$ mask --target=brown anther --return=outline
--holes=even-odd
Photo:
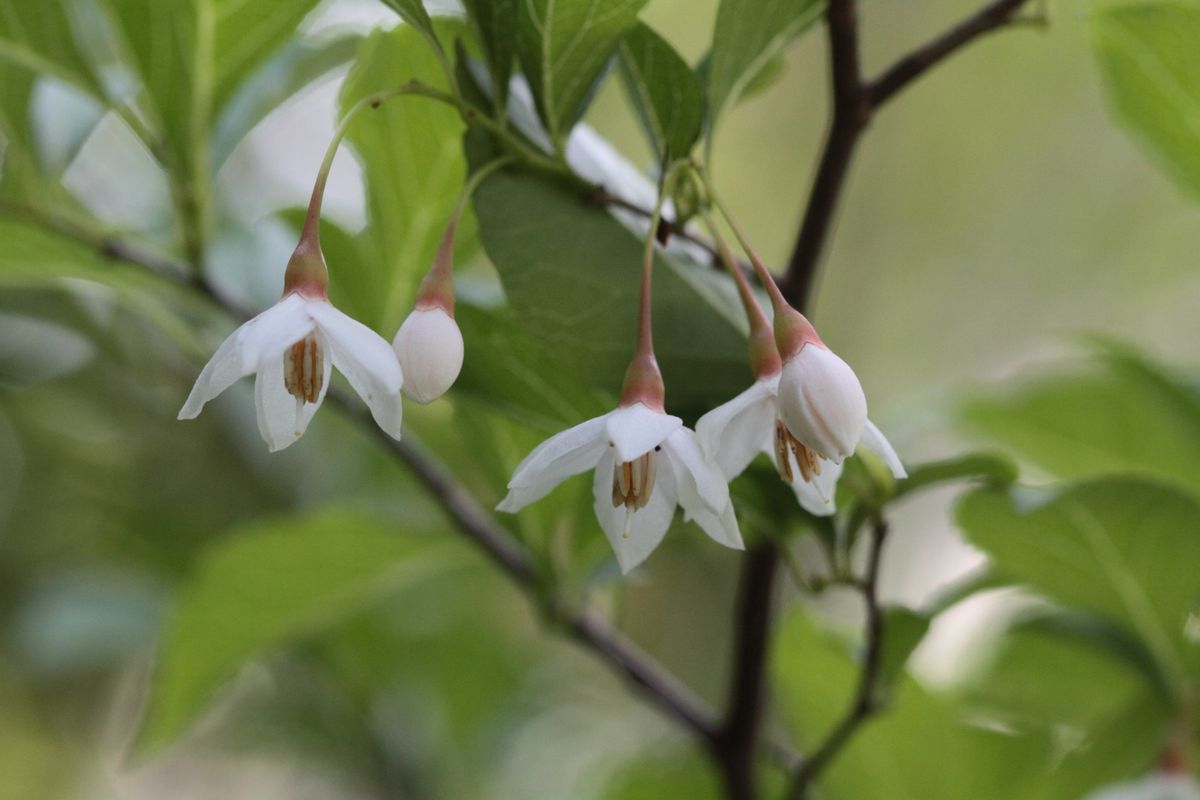
[[[315,334],[310,332],[307,336],[298,341],[284,352],[284,383],[289,394],[307,403],[316,403],[323,384],[323,354]]]
[[[821,460],[823,456],[796,439],[786,427],[782,421],[777,419],[776,423],[775,452],[781,478],[790,485],[794,476],[791,462],[793,455],[803,480],[810,483],[814,477],[820,475],[822,470]]]
[[[630,462],[622,462],[614,467],[612,490],[612,502],[614,508],[622,506],[635,511],[645,507],[648,503],[655,484],[656,474],[656,460],[654,452],[649,452]]]

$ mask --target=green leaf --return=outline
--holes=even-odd
[[[819,18],[824,8],[823,0],[721,0],[718,12],[707,69],[710,130],[715,129],[717,121],[726,107],[736,101],[752,83],[762,84],[764,74],[769,74],[771,60],[777,59],[785,47],[806,30]]]
[[[992,800],[1000,798],[1024,798],[1049,759],[1049,738],[1038,735],[1017,736],[1002,734],[968,724],[968,709],[956,705],[952,698],[930,693],[909,677],[899,680],[887,705],[878,716],[865,722],[829,765],[819,782],[822,797],[838,800],[884,797],[894,800]],[[814,625],[800,609],[781,619],[778,639],[772,651],[771,673],[783,718],[799,737],[803,750],[810,752],[827,736],[848,709],[861,668],[848,656],[848,647]]]
[[[1102,5],[1092,14],[1095,49],[1103,73],[1112,111],[1131,133],[1180,186],[1200,198],[1200,51],[1195,44],[1200,38],[1200,6],[1183,2],[1144,2]]]
[[[884,696],[895,686],[904,675],[907,662],[927,633],[931,622],[929,616],[898,606],[884,608],[883,629],[879,675],[879,688]]]
[[[137,746],[144,751],[164,745],[184,731],[210,703],[217,689],[247,662],[288,643],[314,635],[420,577],[436,564],[421,541],[401,535],[393,525],[350,513],[329,511],[302,519],[255,523],[216,543],[204,557],[193,577],[185,586],[165,628],[147,712]]]
[[[173,160],[172,167],[185,179],[206,181],[211,168],[209,149],[210,130],[225,105],[251,73],[291,37],[318,0],[298,0],[283,3],[272,0],[109,0],[127,53],[144,89],[140,98],[155,130],[161,135]]]
[[[239,88],[223,111],[214,131],[213,161],[218,167],[226,160],[239,141],[270,113],[299,91],[331,71],[351,61],[357,53],[361,38],[357,33],[350,33],[317,43],[298,41],[289,42],[277,52]]]
[[[570,130],[582,115],[589,99],[624,34],[632,28],[639,12],[648,0],[526,0],[519,4],[518,56],[535,98],[540,115],[553,141],[560,147]]]
[[[27,0],[0,0],[0,62],[13,65],[32,74],[51,75],[96,98],[102,98],[103,94],[91,63],[78,45],[77,32],[87,35],[86,20],[81,16],[77,5],[67,0],[40,0],[34,3]]]
[[[425,37],[433,37],[434,33],[431,19],[421,0],[382,0],[383,3],[392,9],[409,25],[416,29]]]
[[[496,108],[503,110],[506,106],[506,101],[515,58],[518,23],[517,0],[464,0],[464,6],[478,30],[486,56],[492,83],[492,94]]]
[[[545,369],[544,352],[537,342],[518,326],[507,309],[488,310],[460,301],[456,313],[456,319],[469,346],[466,351],[462,372],[455,386],[455,391],[472,395],[478,400],[525,424],[547,432],[554,432],[609,410],[603,400],[603,395],[585,388],[570,374],[561,370]]]
[[[894,497],[900,497],[948,482],[963,480],[977,480],[1005,484],[1011,483],[1017,479],[1017,468],[1010,458],[1002,454],[984,453],[974,453],[939,461],[922,463],[910,468],[908,477],[897,482]]]
[[[430,265],[465,180],[466,165],[461,142],[464,126],[456,109],[433,100],[416,96],[397,98],[365,114],[352,126],[348,138],[363,161],[367,185],[368,226],[355,240],[362,260],[343,268],[355,270],[353,304],[364,322],[388,333],[396,330],[406,313],[416,285]],[[407,25],[388,31],[376,31],[363,42],[357,60],[341,91],[340,102],[343,112],[363,97],[416,78],[444,90],[447,84],[435,54],[421,41],[421,34]],[[450,34],[462,30],[461,24],[439,21],[438,28]]]
[[[484,249],[498,270],[517,324],[542,346],[547,369],[561,369],[587,388],[617,394],[633,350],[637,317],[643,244],[604,210],[590,206],[570,190],[532,175],[506,170],[488,178],[473,197]],[[734,314],[707,282],[709,276],[699,266],[682,264],[660,254],[655,261],[654,293],[655,349],[666,380],[668,406],[685,416],[702,413],[742,391],[751,382],[744,336]]]
[[[1129,472],[1165,478],[1183,487],[1200,492],[1200,395],[1161,368],[1131,353],[1110,347],[1101,371],[1080,376],[1056,375],[1045,379],[1007,399],[980,399],[968,405],[964,415],[970,425],[995,437],[1048,472],[1064,478],[1078,478],[1116,472]]]
[[[686,156],[701,134],[703,120],[703,94],[695,74],[669,43],[645,24],[639,23],[620,40],[620,63],[623,80],[639,118],[648,134],[655,152],[677,159]]]
[[[957,517],[970,542],[984,550],[992,558],[996,572],[1067,606],[1100,615],[1124,627],[1146,646],[1173,689],[1185,682],[1185,660],[1196,659],[1196,648],[1184,631],[1200,600],[1200,575],[1194,567],[1200,558],[1200,506],[1194,498],[1160,484],[1136,479],[1111,478],[1081,483],[1031,506],[1018,496],[998,489],[983,489],[965,498]]]

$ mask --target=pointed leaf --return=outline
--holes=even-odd
[[[668,153],[673,159],[686,156],[700,135],[703,121],[703,93],[694,73],[669,43],[646,25],[639,23],[622,38],[619,52],[622,78],[634,106],[657,154]]]
[[[708,103],[711,129],[716,123],[724,109],[742,95],[751,82],[759,79],[772,60],[777,58],[786,46],[807,29],[819,18],[824,8],[823,0],[720,0],[708,69]]]
[[[584,112],[586,104],[624,34],[633,27],[638,13],[648,0],[524,0],[519,6],[518,56],[535,98],[543,121],[554,142],[561,143]]]
[[[477,28],[485,51],[492,82],[492,92],[497,109],[504,109],[516,54],[516,42],[518,26],[517,0],[464,0],[464,5]]]

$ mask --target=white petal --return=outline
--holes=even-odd
[[[402,402],[400,391],[403,381],[400,366],[392,347],[381,337],[369,328],[344,314],[325,301],[308,301],[307,310],[316,322],[323,346],[327,349],[329,358],[368,406],[377,424],[393,438],[400,439],[402,430]]]
[[[843,469],[843,465],[826,459],[821,459],[821,474],[813,476],[812,481],[806,481],[800,473],[794,459],[789,455],[793,463],[793,479],[791,485],[801,507],[814,516],[831,516],[836,512],[835,495],[837,481]]]
[[[511,488],[504,499],[496,506],[496,510],[511,513],[516,513],[526,506],[543,498],[561,484],[563,479],[558,477],[553,477],[530,485]]]
[[[907,477],[907,473],[894,448],[878,428],[868,419],[865,425],[860,444],[873,452],[882,459],[895,478],[902,479]]]
[[[730,501],[727,481],[715,464],[706,460],[696,441],[696,435],[688,428],[679,428],[663,441],[663,450],[674,471],[681,501],[689,513],[693,495],[715,513],[722,513]]]
[[[659,470],[656,482],[647,505],[636,511],[631,511],[624,506],[612,507],[612,483],[617,454],[611,449],[606,449],[597,466],[594,478],[594,507],[597,518],[612,546],[622,572],[627,573],[647,558],[661,542],[670,526],[676,505],[674,481],[670,470]]]
[[[243,374],[257,370],[262,363],[281,355],[288,348],[307,335],[314,327],[314,322],[306,310],[307,301],[294,292],[243,325],[238,331]]]
[[[867,417],[867,405],[861,384],[851,368],[839,357],[823,347],[808,343],[784,365],[779,388],[780,417],[793,435],[804,444],[838,463],[852,454],[862,435]]]
[[[548,483],[551,488],[568,477],[594,467],[607,445],[605,426],[608,415],[591,419],[553,436],[540,444],[518,465],[507,488],[528,488]],[[549,487],[537,499],[548,493]]]
[[[732,503],[728,503],[722,515],[716,515],[706,507],[702,506],[690,515],[693,521],[711,538],[718,543],[737,550],[745,550],[744,544],[739,530],[734,508]]]
[[[243,371],[240,345],[240,329],[230,335],[220,346],[202,370],[178,415],[178,419],[192,419],[198,416],[205,404],[217,396],[241,377],[254,371],[255,367]]]
[[[422,404],[431,402],[444,394],[456,380],[461,370],[464,357],[464,344],[462,334],[455,320],[441,308],[415,309],[402,324],[393,341],[393,346],[401,365],[405,381],[403,390],[408,397]]]
[[[620,408],[608,416],[606,426],[608,437],[615,447],[617,457],[623,462],[632,461],[648,452],[661,443],[674,431],[681,427],[683,423],[680,418],[649,409],[643,404],[637,403],[630,406]]]
[[[289,393],[285,387],[282,353],[278,357],[264,364],[257,374],[255,384],[255,399],[258,423],[261,434],[272,452],[284,449],[301,437],[324,398],[330,379],[330,364],[325,362],[322,386],[315,403],[305,403]]]
[[[758,381],[748,389],[724,404],[708,412],[697,422],[696,431],[699,443],[706,456],[718,466],[726,477],[731,479],[740,474],[761,451],[764,439],[769,437],[777,412],[775,389],[778,384],[778,375],[770,379]]]

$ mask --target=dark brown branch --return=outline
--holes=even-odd
[[[1029,0],[994,0],[960,23],[903,58],[874,81],[864,83],[860,74],[854,0],[830,0],[827,13],[833,99],[833,117],[791,257],[780,285],[789,302],[799,310],[807,306],[820,260],[829,236],[840,196],[858,143],[875,111],[924,72],[981,35],[1014,22],[1016,13]]]
[[[736,633],[734,642],[736,658],[732,671],[726,717],[715,743],[714,755],[720,764],[729,800],[752,800],[758,796],[755,759],[766,696],[766,667],[775,576],[778,570],[780,555],[777,545],[768,541],[763,541],[751,548],[746,557],[739,586],[740,596],[735,618]]]
[[[872,109],[877,109],[930,68],[982,35],[1013,23],[1017,13],[1029,0],[995,0],[928,43],[904,57],[867,86],[868,101]]]
[[[860,586],[865,606],[866,620],[865,647],[862,666],[855,694],[847,711],[814,752],[802,762],[794,777],[789,796],[793,800],[806,798],[813,782],[847,744],[862,725],[876,713],[878,706],[876,697],[881,670],[883,641],[885,633],[883,611],[878,599],[878,580],[883,548],[887,533],[887,523],[881,519],[876,519],[873,525],[871,543],[865,574]]]
[[[830,0],[827,15],[832,93],[833,117],[787,270],[780,282],[780,288],[793,306],[802,310],[808,305],[818,264],[827,239],[845,180],[858,141],[869,120],[871,111],[862,85],[857,36],[857,14],[855,0]]]

